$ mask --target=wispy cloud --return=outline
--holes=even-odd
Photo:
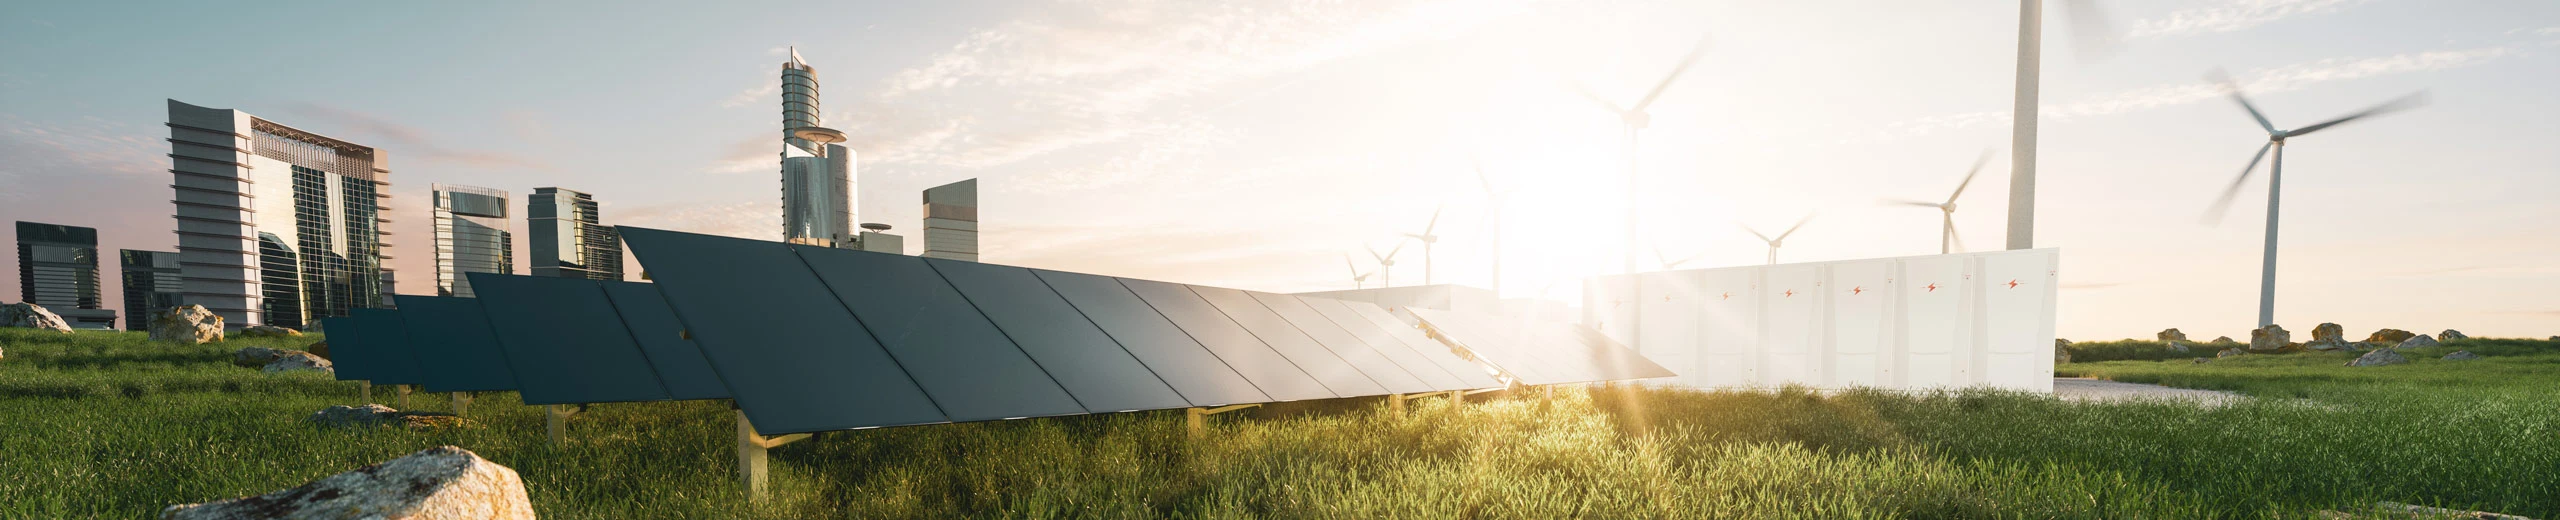
[[[549,169],[551,165],[541,160],[509,153],[453,147],[417,128],[361,112],[318,103],[294,103],[283,108],[297,119],[318,123],[306,129],[326,134],[343,136],[352,141],[386,149],[396,161],[405,158],[415,158],[422,161],[492,169]]]
[[[2137,20],[2130,29],[2131,35],[2138,38],[2203,33],[2220,33],[2244,30],[2290,17],[2334,12],[2358,0],[2220,0],[2209,6],[2180,9],[2167,14],[2165,18]]]

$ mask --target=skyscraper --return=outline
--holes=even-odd
[[[500,190],[458,185],[432,184],[435,256],[438,295],[443,296],[471,297],[475,295],[463,273],[476,272],[512,274],[512,239],[507,222],[508,193]]]
[[[150,319],[168,308],[177,306],[183,290],[182,270],[177,252],[120,250],[120,274],[123,292],[126,330],[147,330]]]
[[[852,214],[851,182],[855,157],[849,149],[838,144],[846,139],[842,133],[822,126],[818,84],[814,71],[793,48],[790,60],[782,65],[782,104],[784,149],[781,154],[783,218],[783,240],[788,241],[811,241],[830,244],[850,239],[854,233]]]
[[[96,230],[91,228],[20,221],[15,222],[21,301],[42,306],[60,316],[74,328],[113,328],[116,317],[115,310],[102,308],[98,268]]]
[[[389,183],[384,154],[378,150],[285,126],[235,110],[206,108],[168,100],[180,269],[184,285],[179,304],[201,305],[223,317],[228,327],[262,324],[301,328],[315,318],[346,316],[349,309],[382,306],[386,268],[380,214]]]
[[[924,257],[971,261],[979,261],[977,179],[974,178],[928,189],[923,192],[924,240]]]
[[[532,259],[532,274],[536,276],[579,278],[622,281],[622,249],[616,232],[611,227],[600,225],[599,206],[590,194],[553,187],[541,187],[528,197],[528,228]]]

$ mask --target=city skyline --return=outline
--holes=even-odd
[[[2016,15],[2010,5],[1886,5],[1844,15],[1814,6],[1384,2],[1229,21],[1215,5],[884,6],[853,27],[816,17],[779,23],[722,11],[665,13],[702,28],[664,41],[580,29],[394,56],[385,47],[432,37],[433,31],[374,26],[321,29],[348,44],[301,65],[146,51],[192,34],[175,20],[299,15],[275,10],[174,7],[135,23],[165,36],[127,42],[47,26],[92,16],[89,6],[33,6],[9,22],[0,80],[0,178],[30,188],[0,201],[8,218],[100,227],[103,247],[164,250],[175,245],[165,218],[134,217],[168,208],[150,187],[168,176],[155,102],[168,97],[279,115],[310,131],[381,145],[420,180],[498,186],[609,184],[617,222],[767,239],[781,226],[774,206],[771,108],[782,98],[772,67],[796,44],[832,79],[848,145],[867,158],[861,220],[915,226],[913,192],[962,178],[988,178],[991,217],[1021,224],[987,230],[987,261],[1281,291],[1341,289],[1339,254],[1393,239],[1393,223],[1417,220],[1449,201],[1435,279],[1488,285],[1470,155],[1518,195],[1506,212],[1505,296],[1571,299],[1582,276],[1612,272],[1624,246],[1611,233],[1615,124],[1554,84],[1572,79],[1604,92],[1638,90],[1702,33],[1714,41],[1697,70],[1656,108],[1644,155],[1651,246],[1704,267],[1754,264],[1764,249],[1733,228],[1736,217],[1823,208],[1826,233],[1789,240],[1791,261],[1903,256],[1936,250],[1938,221],[1874,205],[1875,199],[1943,194],[1951,173],[2003,142]],[[2536,86],[2552,81],[2560,8],[2540,3],[2276,2],[2299,9],[2251,10],[2232,2],[2106,3],[2131,31],[2120,55],[2084,63],[2063,53],[2069,34],[2048,43],[2038,245],[2064,248],[2063,336],[2097,338],[2141,335],[2167,326],[2237,336],[2249,326],[2258,229],[2193,223],[2239,158],[2233,108],[2200,79],[2203,70],[2227,66],[2273,115],[2301,120],[2423,87],[2439,102],[2385,123],[2341,128],[2295,161],[2324,182],[2288,185],[2284,299],[2276,321],[2297,329],[2326,320],[2361,328],[2450,326],[2492,334],[2529,334],[2559,325],[2560,273],[2529,260],[2560,254],[2555,157],[2540,150],[2559,111]],[[363,8],[429,28],[464,20],[551,27],[598,14],[559,6],[478,7],[432,12]],[[1956,224],[1978,249],[1996,242],[2003,202],[1976,190]],[[392,232],[425,235],[425,181],[394,184]],[[73,63],[120,55],[130,66],[76,74]],[[432,256],[412,245],[389,263],[418,269]],[[638,27],[666,23],[612,12],[595,23]],[[243,82],[239,70],[302,81]],[[1995,160],[1982,182],[2000,184],[2008,166]],[[332,74],[346,64],[378,74]],[[1775,61],[1765,48],[1801,51]]]

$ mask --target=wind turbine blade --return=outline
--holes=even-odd
[[[1953,250],[1956,252],[1964,252],[1965,248],[1961,239],[1961,235],[1953,225],[1951,220],[1951,214],[1944,224],[1944,231],[1953,244]]]
[[[1740,225],[1741,228],[1762,240],[1768,242],[1772,241],[1769,237],[1753,229],[1746,225]]]
[[[1499,194],[1495,189],[1484,169],[1479,158],[1471,155],[1470,160],[1475,174],[1479,181],[1481,186],[1489,199],[1497,197]]]
[[[1566,85],[1568,89],[1598,105],[1614,114],[1623,114],[1628,111],[1594,93],[1578,82],[1567,81]]]
[[[1946,204],[1951,204],[1955,202],[1969,185],[1969,184],[1993,156],[1993,150],[1986,150],[1980,157],[1947,200]]]
[[[1776,238],[1779,240],[1783,240],[1799,229],[1813,218],[1813,215],[1808,214]]]
[[[1373,246],[1363,246],[1366,248],[1368,253],[1372,255],[1374,259],[1383,264],[1387,261],[1387,257],[1381,255],[1375,250]]]
[[[2228,206],[2232,203],[2238,192],[2254,171],[2255,167],[2264,159],[2274,143],[2272,141],[2262,147],[2230,186],[2224,191],[2210,208],[2202,221],[2208,225],[2216,225],[2228,210]]]
[[[1658,262],[1662,263],[1666,268],[1670,267],[1671,263],[1667,257],[1657,246],[1651,248],[1656,257]]]
[[[1384,258],[1390,259],[1397,255],[1405,244],[1403,241],[1398,241],[1397,245],[1388,252]]]
[[[1941,203],[1907,199],[1883,199],[1881,203],[1889,205],[1903,205],[1935,208],[1942,207]]]
[[[2220,85],[2232,99],[2242,106],[2257,123],[2266,131],[2272,135],[2278,132],[2267,118],[2243,96],[2238,86],[2223,70],[2216,68],[2208,73],[2207,79]]]
[[[2122,36],[2106,11],[2091,0],[2068,0],[2062,3],[2073,32],[2071,38],[2081,60],[2086,61],[2102,60],[2112,56],[2120,48]]]
[[[2336,125],[2359,119],[2422,106],[2427,103],[2428,98],[2425,92],[2419,92],[2398,98],[2349,115],[2286,132],[2287,137],[2301,136]]]
[[[1354,261],[1347,253],[1343,253],[1343,260],[1345,261],[1346,267],[1356,279],[1358,279],[1364,276],[1358,270]]]
[[[1665,77],[1647,94],[1627,110],[1631,112],[1642,112],[1664,92],[1669,86],[1701,57],[1707,48],[1710,39],[1702,37],[1693,47]]]
[[[1434,213],[1428,222],[1422,233],[1423,236],[1417,236],[1417,238],[1428,238],[1436,227],[1437,220],[1445,209],[1445,204],[1442,204],[1440,207],[1436,208]]]

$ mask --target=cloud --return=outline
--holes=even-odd
[[[2364,78],[2474,66],[2522,53],[2516,45],[2422,52],[2363,58],[2334,58],[2249,71],[2236,80],[2244,91],[2254,95],[2296,91],[2318,84]],[[2154,86],[2108,93],[2069,103],[2041,105],[2039,116],[2054,121],[2114,115],[2220,99],[2226,96],[2218,85],[2201,80],[2194,82]],[[2012,115],[2007,111],[1985,111],[1928,117],[1887,124],[1878,139],[1893,139],[1990,124],[2007,125]]]
[[[715,173],[730,174],[756,172],[778,172],[780,167],[779,151],[783,145],[777,134],[746,138],[733,142],[729,149],[710,170]]]
[[[293,125],[326,135],[341,136],[360,144],[367,144],[384,150],[395,160],[414,157],[421,161],[493,169],[550,169],[549,164],[538,159],[501,152],[454,148],[416,128],[360,112],[322,104],[304,102],[287,105],[284,110],[297,119],[317,122],[322,129],[316,129],[311,126]]]
[[[2128,32],[2134,37],[2156,37],[2203,33],[2227,33],[2251,28],[2294,16],[2335,12],[2356,1],[2352,0],[2222,0],[2213,5],[2176,10],[2161,19],[2148,19],[2136,21]]]

